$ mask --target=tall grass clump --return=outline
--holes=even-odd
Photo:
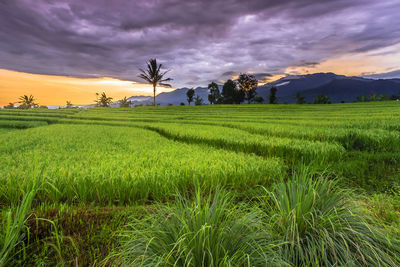
[[[10,209],[4,216],[1,228],[1,235],[0,244],[1,248],[0,255],[0,267],[12,265],[12,261],[15,255],[15,251],[17,246],[22,242],[25,236],[25,230],[26,224],[33,199],[36,193],[36,189],[33,189],[24,194],[22,200],[19,206],[14,209]]]
[[[250,212],[246,214],[239,211],[239,207],[233,205],[231,195],[223,192],[216,192],[214,196],[209,195],[203,199],[197,189],[193,200],[189,200],[179,195],[176,203],[172,206],[162,206],[146,219],[136,220],[129,226],[133,229],[125,233],[127,240],[123,245],[121,250],[110,257],[115,265],[134,266],[250,266],[267,265],[267,260],[272,261],[273,257],[264,253],[269,251],[266,244],[261,250],[261,241],[258,237],[256,213]]]
[[[288,180],[279,182],[274,191],[269,193],[262,203],[262,207],[265,214],[265,219],[274,239],[284,244],[278,248],[282,259],[296,266],[399,266],[400,244],[397,240],[391,240],[369,223],[370,222],[349,199],[349,191],[340,189],[335,181],[310,176],[306,171],[301,171]]]

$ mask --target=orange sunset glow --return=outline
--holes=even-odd
[[[79,78],[63,76],[58,76],[34,74],[12,71],[4,69],[0,69],[0,107],[11,102],[17,102],[18,97],[25,94],[34,95],[40,105],[65,105],[67,100],[76,105],[85,104],[94,104],[95,92],[105,92],[116,100],[123,98],[125,96],[129,97],[133,95],[152,95],[152,86],[147,84],[143,84],[130,81],[126,81],[108,77],[96,78]],[[173,90],[173,88],[164,88],[160,87],[156,90],[159,93]]]

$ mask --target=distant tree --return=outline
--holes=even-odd
[[[244,102],[246,96],[245,91],[244,91],[241,89],[237,88],[234,90],[233,101],[235,104],[239,104],[243,102]]]
[[[181,106],[185,106],[185,103],[183,102],[180,103]]]
[[[20,96],[19,99],[18,103],[20,104],[19,109],[27,109],[35,107],[39,106],[38,105],[38,103],[35,103],[35,100],[33,96],[32,95],[28,96],[29,95],[22,95],[24,96]]]
[[[341,103],[345,103],[345,101],[343,100],[341,100]]]
[[[133,101],[128,100],[126,96],[123,99],[119,100],[120,107],[123,108],[129,108],[131,106],[132,102]]]
[[[277,104],[278,102],[278,100],[276,96],[277,88],[275,87],[271,87],[270,91],[269,100],[269,104]]]
[[[14,103],[11,103],[11,102],[6,106],[4,106],[4,109],[14,109],[15,108]]]
[[[316,104],[331,104],[331,102],[328,96],[323,95],[325,94],[321,94],[316,96],[313,103]]]
[[[209,92],[208,99],[210,103],[211,104],[215,104],[221,96],[220,93],[218,85],[214,82],[213,82],[208,85]]]
[[[66,103],[66,108],[68,108],[68,109],[73,107],[73,104],[71,103],[72,102],[67,100]]]
[[[368,97],[364,96],[360,96],[356,97],[356,98],[358,102],[365,102],[369,101]]]
[[[377,101],[385,101],[387,99],[387,95],[385,94],[381,94],[377,96]]]
[[[189,106],[192,101],[193,103],[193,99],[195,92],[193,88],[189,89],[188,89],[187,93],[186,91],[187,99],[187,100],[189,104]]]
[[[296,104],[305,104],[306,102],[305,97],[301,96],[300,92],[297,92],[296,95]]]
[[[371,94],[370,98],[369,96],[369,101],[376,101],[377,99],[377,95],[375,94]]]
[[[224,83],[222,90],[222,97],[220,102],[221,102],[225,104],[232,104],[234,101],[234,96],[236,88],[236,83],[230,79]]]
[[[264,98],[260,97],[255,97],[254,100],[254,102],[260,104],[264,102]]]
[[[390,98],[390,100],[400,100],[400,95],[392,95]]]
[[[48,106],[42,105],[38,107],[41,109],[48,109]]]
[[[244,74],[240,74],[238,79],[237,81],[239,89],[240,90],[244,92],[245,92],[246,98],[249,104],[250,104],[252,100],[255,96],[256,95],[256,91],[258,84],[258,82],[254,75]]]
[[[172,103],[168,103],[167,106],[173,106],[173,104]]]
[[[153,85],[153,106],[156,106],[156,89],[157,85],[163,86],[166,87],[171,87],[171,85],[164,82],[167,82],[173,80],[170,78],[164,78],[164,77],[168,72],[169,70],[163,72],[161,71],[162,65],[163,64],[157,64],[157,63],[156,59],[150,59],[147,63],[147,70],[139,69],[142,73],[138,76],[141,78],[147,81],[148,83]]]
[[[105,92],[102,92],[102,94],[96,93],[96,97],[97,97],[95,101],[97,107],[109,107],[110,103],[111,103],[113,98],[107,96]]]
[[[199,105],[203,105],[203,99],[198,95],[197,95],[194,100],[194,103],[197,107]]]

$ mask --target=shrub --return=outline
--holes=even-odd
[[[349,192],[338,188],[336,181],[332,181],[322,178],[313,179],[306,171],[302,171],[287,181],[278,183],[275,190],[269,193],[268,201],[263,200],[262,205],[267,224],[275,240],[279,241],[284,244],[278,248],[283,261],[289,262],[295,266],[395,266],[399,264],[400,246],[398,241],[388,239],[380,232],[367,222],[366,215],[362,215],[359,211],[348,199]]]
[[[129,240],[123,244],[122,249],[109,258],[116,260],[113,264],[135,266],[231,266],[253,266],[266,265],[266,260],[273,261],[273,256],[264,256],[261,247],[261,240],[257,241],[256,218],[254,211],[242,216],[238,208],[232,205],[232,198],[228,193],[218,192],[213,196],[209,196],[205,200],[201,198],[200,191],[196,190],[194,202],[179,196],[176,204],[170,207],[162,206],[152,215],[144,220],[136,220],[130,225],[132,230],[125,233]],[[269,251],[268,246],[264,246],[264,251]]]

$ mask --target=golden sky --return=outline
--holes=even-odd
[[[71,101],[74,105],[85,104],[93,104],[96,97],[95,93],[104,91],[109,96],[114,98],[114,100],[119,100],[125,96],[129,97],[133,95],[152,95],[152,85],[136,83],[129,81],[125,81],[107,77],[99,78],[78,78],[72,77],[34,74],[12,71],[4,69],[0,69],[0,106],[6,105],[10,102],[17,102],[18,97],[25,94],[29,95],[32,94],[40,105],[65,105],[67,100]],[[158,87],[157,93],[169,91],[174,89]]]

